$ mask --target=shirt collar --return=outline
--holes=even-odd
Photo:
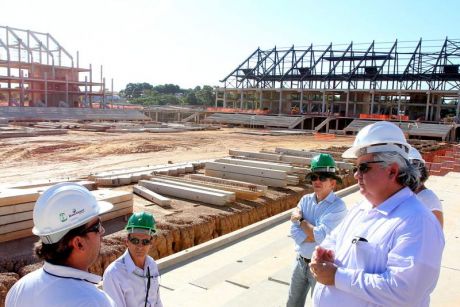
[[[327,197],[322,200],[316,203],[318,204],[323,202],[332,203],[335,201],[336,197],[335,193],[332,190],[328,195]],[[316,194],[314,196],[315,202],[317,201]]]
[[[139,269],[134,263],[131,257],[128,249],[127,248],[125,252],[123,255],[124,263],[129,274],[133,272],[137,269]],[[146,270],[148,266],[150,266],[151,261],[149,256],[147,254],[144,267],[144,271]]]
[[[102,280],[101,276],[100,276],[68,266],[56,265],[50,263],[45,261],[44,263],[43,270],[48,273],[55,276],[65,278],[78,279],[87,281],[96,284]]]
[[[407,187],[405,187],[394,194],[387,199],[376,207],[373,208],[371,203],[365,199],[365,200],[361,202],[360,207],[361,210],[375,210],[380,213],[387,216],[408,198],[414,195],[412,191]]]

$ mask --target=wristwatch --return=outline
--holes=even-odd
[[[299,224],[300,223],[305,220],[304,219],[302,216],[299,220]]]

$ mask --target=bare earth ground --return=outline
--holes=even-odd
[[[247,129],[235,128],[224,128],[220,130],[171,133],[138,133],[120,134],[78,131],[69,131],[68,135],[49,136],[9,139],[0,139],[0,186],[22,182],[62,179],[86,178],[91,173],[142,166],[208,159],[228,156],[228,149],[250,151],[273,150],[277,147],[296,149],[318,149],[333,146],[350,146],[354,137],[338,137],[332,140],[319,140],[310,135],[297,135],[273,136],[240,134]],[[266,195],[254,201],[239,201],[225,207],[175,199],[171,208],[162,208],[134,195],[134,211],[147,210],[155,215],[158,229],[150,254],[156,260],[220,236],[294,207],[302,195],[308,192],[309,188],[298,186],[285,188],[270,189]],[[7,291],[19,278],[41,266],[32,255],[32,248],[37,236],[0,243],[0,307],[2,307]],[[90,269],[93,273],[99,274],[125,250],[124,233],[120,231],[126,222],[122,217],[103,223],[106,230],[98,260]],[[124,186],[116,189],[132,191],[132,186]]]
[[[239,128],[225,128],[215,131],[197,131],[173,133],[125,133],[121,134],[78,131],[71,131],[66,135],[30,137],[24,138],[0,139],[0,184],[35,180],[85,177],[92,173],[116,169],[167,163],[169,160],[173,163],[228,156],[228,149],[252,151],[267,150],[273,150],[277,147],[281,147],[293,149],[311,149],[326,148],[330,146],[348,146],[353,142],[353,137],[341,137],[331,140],[318,140],[309,135],[270,136],[252,135],[237,133],[248,130]]]

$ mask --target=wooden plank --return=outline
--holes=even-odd
[[[144,181],[140,181],[139,184],[153,191],[161,194],[170,195],[180,198],[212,204],[222,206],[224,206],[228,203],[226,194],[219,193],[196,189],[181,186],[177,186],[165,183],[160,182]]]
[[[33,211],[27,211],[23,212],[5,215],[0,216],[0,225],[4,225],[18,222],[26,220],[31,220],[33,216]]]
[[[39,197],[39,193],[31,191],[18,189],[2,189],[4,190],[0,190],[0,206],[12,205],[31,202],[35,202],[38,198]]]
[[[290,173],[294,173],[294,167],[289,165],[270,162],[259,161],[251,160],[236,159],[228,158],[224,158],[220,159],[216,159],[214,162],[222,163],[239,165],[257,167],[274,170],[278,170],[283,171]]]
[[[0,234],[0,242],[4,242],[18,239],[28,237],[33,236],[32,229],[33,228],[27,228],[29,229],[25,229],[11,232],[3,234]]]
[[[31,202],[27,203],[19,204],[7,206],[1,206],[0,209],[0,216],[27,211],[32,211],[34,207],[35,203],[36,202]]]
[[[2,225],[1,223],[0,225],[0,235],[6,234],[8,233],[31,228],[33,227],[33,221],[31,217],[33,213],[32,214],[32,211],[28,212],[24,212],[30,215],[30,219],[16,222],[11,222],[7,224]],[[114,204],[114,208],[101,216],[102,217],[103,215],[124,210],[123,212],[131,210],[130,212],[132,212],[133,208],[133,203],[132,200],[116,203]],[[109,215],[111,216],[116,216],[114,217],[118,216],[116,214],[114,215]],[[22,214],[21,212],[19,215]]]
[[[218,193],[223,194],[226,196],[228,202],[234,202],[235,200],[235,193],[224,190],[213,188],[197,185],[190,183],[179,181],[170,180],[158,177],[155,177],[151,179],[151,181],[167,183],[168,184],[177,185],[195,189]]]
[[[260,177],[244,174],[235,173],[206,169],[205,172],[206,175],[216,177],[227,179],[244,181],[259,184],[275,187],[287,187],[287,181],[285,180],[276,179],[270,178]]]
[[[207,170],[212,170],[224,172],[228,172],[248,175],[260,177],[277,179],[282,180],[287,180],[287,174],[285,171],[273,170],[262,168],[247,166],[227,164],[223,163],[211,162],[207,162],[205,168]]]
[[[139,185],[135,185],[133,188],[133,192],[138,195],[161,206],[171,206],[172,199],[165,197],[150,190],[145,187]]]
[[[278,154],[260,153],[254,152],[250,152],[233,150],[229,150],[229,155],[234,156],[243,156],[248,157],[261,159],[273,161],[280,161],[280,155]]]
[[[269,188],[265,185],[260,185],[252,183],[241,181],[225,179],[214,177],[198,174],[190,174],[189,178],[202,181],[233,186],[238,187],[248,188],[249,190],[256,191],[261,191],[265,193],[268,189]]]
[[[236,198],[241,199],[250,200],[254,200],[265,194],[262,190],[257,191],[253,189],[250,189],[246,187],[239,187],[230,185],[226,185],[218,183],[201,181],[197,180],[189,179],[182,177],[168,177],[164,179],[172,180],[172,181],[188,183],[202,187],[204,187],[216,189],[223,190],[235,193]]]
[[[113,203],[117,203],[125,201],[132,200],[134,195],[130,192],[123,191],[119,191],[107,189],[101,189],[99,190],[91,191],[91,193],[95,196],[97,200],[110,202]]]

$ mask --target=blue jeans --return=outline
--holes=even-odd
[[[288,300],[286,306],[289,307],[304,307],[306,299],[308,292],[311,287],[311,293],[313,293],[313,290],[316,283],[315,279],[310,271],[308,264],[301,258],[298,255],[297,257],[290,283],[289,294]]]

